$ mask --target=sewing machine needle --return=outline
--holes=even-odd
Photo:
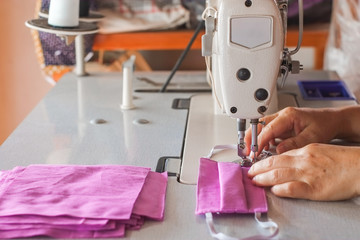
[[[251,150],[251,154],[253,158],[252,160],[252,164],[256,162],[256,154],[258,151],[258,147],[257,134],[259,119],[251,119],[250,123],[252,127],[252,137]]]

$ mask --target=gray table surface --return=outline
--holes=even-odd
[[[136,110],[126,111],[120,110],[122,91],[122,76],[118,73],[95,73],[85,77],[77,77],[73,74],[67,74],[60,81],[35,108],[0,147],[0,170],[10,169],[16,166],[25,166],[31,164],[117,164],[150,167],[155,170],[158,159],[164,156],[181,156],[187,117],[187,110],[176,110],[171,108],[173,98],[188,98],[197,93],[191,92],[174,92],[161,94],[156,92],[134,92]],[[302,200],[282,199],[267,192],[269,207],[268,216],[278,223],[280,227],[279,239],[360,239],[360,207],[355,200],[336,202],[314,202]],[[169,177],[166,201],[165,218],[163,222],[147,221],[140,231],[128,231],[124,239],[211,239],[202,216],[195,216],[195,194],[196,186],[180,184],[175,177]],[[245,237],[258,233],[253,215],[230,215],[214,217],[218,230],[234,236]],[[201,72],[180,72],[175,75],[174,84],[170,87],[175,90],[184,89],[208,89],[205,83],[205,74]],[[135,88],[152,90],[160,88],[157,84],[165,81],[168,73],[136,73]],[[319,72],[301,74],[296,78],[319,79],[332,77],[327,73]],[[150,123],[142,125],[135,122],[140,119],[146,119]],[[93,124],[95,119],[102,119],[107,122],[103,124]]]

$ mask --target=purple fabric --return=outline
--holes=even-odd
[[[1,238],[16,238],[25,237],[46,236],[56,238],[102,238],[123,237],[125,234],[125,225],[118,225],[115,229],[100,231],[83,231],[71,230],[52,228],[41,228],[23,229],[9,230],[5,231],[1,230],[0,233]]]
[[[132,213],[137,215],[144,216],[156,220],[163,220],[164,216],[164,212],[165,198],[167,178],[167,173],[160,174],[152,172],[149,172],[148,176],[145,181],[144,187],[141,192],[135,203]]]
[[[95,219],[83,218],[79,218],[64,216],[57,216],[56,219],[52,218],[53,217],[34,215],[15,215],[13,216],[1,216],[0,219],[0,224],[19,224],[17,223],[26,224],[32,223],[34,224],[47,222],[51,220],[53,224],[60,225],[66,225],[87,226],[92,226],[96,227],[99,226],[103,226],[107,224],[109,220],[107,219]]]
[[[26,167],[17,167],[12,170],[0,172],[0,238],[7,238],[30,237],[42,235],[58,238],[91,238],[120,237],[124,236],[126,230],[140,229],[144,222],[144,218],[151,218],[157,220],[162,220],[164,216],[165,199],[167,180],[167,174],[151,172],[149,168],[109,165],[104,166],[38,165],[33,165]]]
[[[247,174],[249,168],[242,168],[238,163],[218,162],[205,158],[201,158],[200,161],[199,175],[197,189],[197,197],[196,214],[204,214],[209,212],[214,213],[241,213],[268,212],[265,190],[264,189],[253,185]]]
[[[100,230],[113,229],[117,226],[115,221],[106,221],[108,222],[102,225],[101,224],[97,225],[87,225],[81,224],[77,225],[75,224],[69,225],[57,224],[52,221],[54,219],[48,219],[48,220],[51,224],[45,223],[47,222],[33,223],[1,223],[0,225],[0,229],[3,230],[10,230],[23,229],[44,228],[54,228],[70,230]]]
[[[78,217],[116,219],[129,219],[132,213],[132,209],[137,198],[143,186],[150,169],[146,168],[139,168],[127,166],[63,166],[41,165],[32,165],[26,168],[16,170],[17,176],[10,175],[8,179],[7,184],[0,187],[0,197],[2,200],[0,206],[0,215],[3,216],[23,214],[35,214],[45,216],[53,216],[64,215]]]

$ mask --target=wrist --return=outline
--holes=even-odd
[[[336,129],[336,133],[335,138],[340,139],[349,140],[353,140],[360,139],[360,136],[357,129],[356,116],[359,115],[360,117],[360,108],[351,106],[353,107],[346,107],[338,109],[333,110],[331,117],[332,118],[334,119],[335,123],[334,128]]]
[[[360,199],[360,176],[357,174],[356,176],[358,177],[354,179],[355,183],[354,181],[355,189],[355,197],[359,197],[359,201]],[[358,160],[359,164],[358,162],[358,168],[357,168],[360,172],[360,159]]]
[[[348,183],[349,187],[354,186],[352,187],[353,197],[360,197],[360,175],[358,174],[360,171],[360,147],[347,147],[348,153],[351,155],[347,155],[349,161],[347,165],[346,163],[346,168],[350,169],[349,170],[350,182]]]
[[[334,139],[343,139],[343,136],[345,136],[345,132],[347,132],[344,125],[346,125],[345,122],[349,120],[348,119],[345,115],[349,113],[342,108],[327,108],[326,110],[325,108],[326,121],[332,122],[328,125],[329,129],[327,130],[331,131],[330,136]]]

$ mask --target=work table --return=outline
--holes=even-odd
[[[176,169],[182,156],[183,146],[187,124],[188,109],[172,109],[174,99],[188,99],[197,94],[210,94],[204,72],[180,72],[176,74],[170,92],[158,94],[159,85],[165,81],[169,73],[165,72],[135,73],[134,88],[134,103],[137,109],[124,111],[120,109],[122,90],[122,77],[120,73],[94,73],[89,76],[77,77],[72,73],[66,74],[0,147],[0,165],[2,170],[10,169],[16,166],[26,166],[32,164],[78,164],[82,165],[111,164],[131,165],[149,167],[155,170],[161,157],[171,157],[176,159],[174,175],[169,177],[166,200],[164,222],[147,221],[141,231],[129,231],[124,239],[211,239],[207,229],[204,217],[195,215],[196,185],[179,184]],[[279,239],[358,239],[360,235],[360,201],[352,200],[336,202],[317,202],[279,198],[267,191],[269,208],[268,217],[278,223],[280,230]],[[218,229],[230,235],[240,237],[250,236],[258,233],[253,215],[230,214],[226,216],[215,216],[215,224]],[[301,75],[295,78],[320,79],[334,77],[325,72],[314,72]]]

